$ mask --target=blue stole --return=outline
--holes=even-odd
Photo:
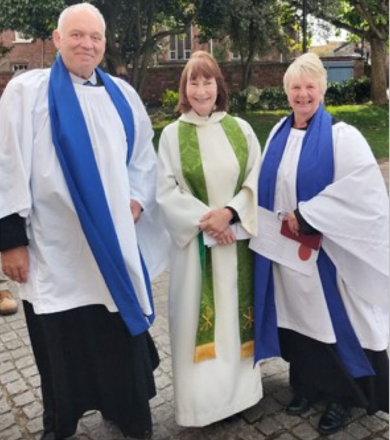
[[[309,200],[334,181],[334,166],[332,128],[332,120],[321,104],[307,130],[304,138],[297,171],[297,184],[296,189],[298,202]],[[336,338],[335,349],[346,369],[352,377],[356,378],[375,374],[357,338],[348,316],[337,286],[335,266],[321,247],[317,264],[325,296]],[[255,361],[271,357],[280,356],[280,351],[277,324],[277,315],[274,294],[274,285],[272,267],[272,262],[259,254],[255,254]],[[273,212],[276,186],[277,173],[291,129],[293,122],[293,113],[281,125],[271,141],[263,162],[259,179],[259,205]]]
[[[51,70],[49,86],[49,110],[53,143],[82,228],[92,252],[108,288],[124,322],[132,335],[137,335],[147,330],[154,319],[154,314],[147,317],[143,313],[127,270],[106,198],[105,193],[93,151],[86,123],[68,71],[63,62],[61,56],[58,56]],[[130,160],[134,141],[134,123],[132,111],[126,99],[120,89],[108,75],[98,68],[98,74],[115,106],[121,118],[126,134],[128,147],[127,156],[127,164]],[[140,254],[141,262],[150,301],[153,305],[150,281],[145,265]]]

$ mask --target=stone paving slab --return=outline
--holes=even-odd
[[[161,365],[155,373],[158,393],[151,403],[154,425],[153,440],[315,440],[323,438],[316,432],[316,426],[324,407],[320,404],[316,405],[302,417],[289,417],[283,408],[292,396],[288,383],[288,366],[282,359],[271,359],[262,363],[262,370],[264,397],[257,405],[241,414],[229,422],[223,421],[205,428],[195,429],[183,428],[176,425],[173,412],[173,395],[170,345],[169,341],[166,298],[169,273],[164,273],[153,284],[157,318],[151,333],[155,340],[161,357]],[[42,432],[42,407],[39,377],[32,353],[23,312],[21,308],[17,314],[5,317],[0,315],[0,440],[38,440]],[[361,409],[353,409],[343,432],[328,437],[329,440],[380,440],[389,439],[389,419],[387,414],[381,412],[369,418]],[[80,420],[77,432],[72,440],[125,440],[116,427],[103,420],[98,412],[91,411]],[[380,166],[388,188],[389,163],[384,161]]]

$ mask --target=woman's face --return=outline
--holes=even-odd
[[[288,85],[288,91],[287,95],[289,103],[293,110],[295,118],[295,120],[300,122],[309,120],[316,112],[323,98],[320,88],[319,81],[310,76],[304,76],[293,78]]]
[[[186,88],[187,99],[189,103],[192,108],[198,115],[203,116],[209,116],[212,112],[217,99],[218,89],[217,83],[215,78],[205,78],[204,76],[200,76],[191,79],[191,72],[190,70],[188,77]]]

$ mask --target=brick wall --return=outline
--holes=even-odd
[[[7,84],[11,78],[12,78],[13,74],[8,72],[0,72],[0,96],[1,96]]]
[[[15,33],[12,31],[6,31],[1,34],[1,39],[4,46],[11,47],[12,45],[12,50],[5,56],[0,59],[0,72],[13,72],[13,65],[18,64],[27,64],[29,70],[44,67],[48,67],[52,64],[56,54],[56,50],[51,40],[46,41],[36,40],[28,43],[26,42],[15,42]]]
[[[158,104],[164,91],[168,89],[178,91],[180,77],[184,64],[176,63],[178,64],[169,64],[149,69],[148,75],[148,79],[145,83],[144,89],[141,96],[144,101],[150,104]],[[256,62],[253,67],[251,85],[260,88],[280,86],[282,85],[283,76],[289,64],[287,63]],[[228,85],[229,91],[236,91],[240,90],[241,78],[241,67],[239,64],[221,63],[221,68]],[[0,97],[6,84],[12,78],[12,73],[4,73],[0,72]],[[363,60],[356,60],[354,72],[356,78],[364,75],[364,64]]]
[[[158,103],[165,90],[169,89],[178,91],[180,78],[184,64],[174,64],[164,65],[150,69],[146,83],[142,92],[142,97],[146,102],[154,104]],[[278,86],[282,84],[282,79],[285,71],[288,65],[287,63],[263,63],[259,62],[254,64],[252,72],[252,77],[251,84],[259,88]],[[241,87],[241,67],[239,64],[221,63],[220,65],[229,88],[229,91],[238,91]]]
[[[179,86],[180,76],[185,64],[169,64],[149,69],[148,75],[148,79],[145,83],[144,89],[142,92],[142,99],[151,104],[157,104],[165,90],[169,89],[177,91]],[[281,85],[284,72],[288,65],[284,63],[256,63],[253,68],[252,77],[252,84],[257,87],[268,87]],[[240,90],[241,78],[241,67],[237,64],[226,64],[222,63],[221,67],[230,91],[235,91]],[[6,84],[12,77],[12,73],[6,72],[0,72],[0,96]]]
[[[174,64],[164,65],[149,69],[148,79],[145,84],[142,95],[143,101],[153,104],[157,104],[165,90],[169,89],[178,91],[180,77],[184,64]],[[282,86],[284,74],[290,63],[261,62],[257,62],[253,65],[251,81],[251,85],[260,88],[273,87]],[[221,69],[228,85],[229,91],[239,91],[241,88],[241,66],[237,63],[220,63]],[[355,63],[354,72],[354,77],[357,78],[364,75],[364,61],[360,59],[356,59],[352,58]],[[346,58],[328,57],[327,60],[338,61],[345,61]]]

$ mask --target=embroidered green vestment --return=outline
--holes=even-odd
[[[212,259],[212,250],[203,244],[203,232],[198,237],[200,258],[202,273],[202,287],[198,329],[196,339],[196,348],[193,361],[199,362],[217,357],[214,338],[215,330],[215,314],[213,280]],[[248,247],[248,240],[241,240],[236,242],[237,252],[239,320],[241,343],[241,357],[245,358],[253,356],[254,351],[253,334],[253,267],[254,263],[252,251]],[[197,129],[195,125],[179,121],[179,143],[181,163],[183,175],[193,195],[209,206],[207,187],[205,179],[197,134]],[[243,132],[236,119],[228,114],[220,121],[225,133],[234,151],[240,166],[240,173],[235,190],[235,195],[239,192],[245,179],[247,164],[249,155],[247,141]]]

